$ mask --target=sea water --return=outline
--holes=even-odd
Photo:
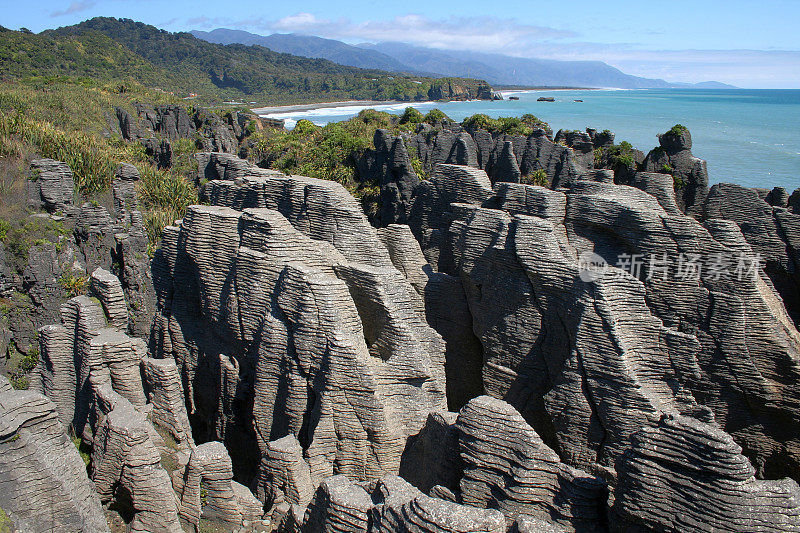
[[[730,182],[752,187],[783,187],[790,191],[800,187],[800,90],[745,90],[654,89],[650,90],[569,90],[504,92],[504,101],[433,102],[368,106],[377,109],[400,115],[408,105],[424,112],[437,107],[457,122],[476,113],[484,113],[490,116],[519,116],[530,113],[549,123],[554,130],[595,128],[599,130],[608,129],[616,134],[616,142],[627,141],[646,153],[658,144],[656,136],[678,123],[690,128],[693,140],[693,154],[707,161],[710,183]],[[340,107],[270,114],[266,116],[286,119],[288,127],[304,117],[319,125],[351,118],[367,106],[347,105]],[[555,102],[538,102],[537,97],[555,97]],[[509,100],[510,95],[519,100]]]

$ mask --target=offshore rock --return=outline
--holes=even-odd
[[[75,447],[66,435],[55,405],[42,395],[34,392],[11,390],[7,380],[0,376],[0,505],[16,529],[27,532],[109,532],[97,494],[87,476],[85,466]]]
[[[682,211],[693,214],[705,198],[708,191],[708,175],[705,161],[693,156],[691,152],[692,144],[691,134],[688,129],[676,127],[666,133],[658,135],[659,147],[651,151],[647,156],[643,164],[644,170],[648,172],[662,172],[667,171],[673,175],[675,179],[676,199],[679,207]]]
[[[631,448],[620,458],[617,468],[619,475],[611,517],[610,531],[752,531],[779,532],[800,531],[800,487],[791,479],[768,481],[754,479],[754,469],[730,436],[712,425],[681,416],[664,418],[656,428],[646,428],[634,435]]]

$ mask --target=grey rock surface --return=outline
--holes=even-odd
[[[677,191],[676,196],[677,204],[682,211],[689,213],[695,213],[708,192],[708,175],[706,162],[692,155],[692,142],[691,135],[688,129],[684,128],[677,133],[672,130],[658,136],[659,146],[648,154],[643,164],[644,170],[648,172],[663,172],[667,169],[675,178]]]
[[[645,428],[634,436],[631,446],[620,459],[618,464],[619,482],[615,491],[615,500],[611,515],[610,531],[776,531],[787,532],[800,530],[800,488],[794,480],[756,480],[754,469],[730,436],[711,425],[688,417],[664,417],[657,427]]]
[[[183,531],[179,522],[177,501],[168,474],[160,464],[161,457],[150,436],[149,425],[143,414],[139,413],[128,401],[109,390],[101,393],[104,401],[110,408],[102,409],[108,413],[99,419],[95,432],[92,456],[92,479],[102,502],[111,503],[133,515],[128,527],[135,532],[160,532],[179,533]]]
[[[759,197],[756,191],[738,185],[722,183],[713,185],[702,207],[703,220],[724,219],[735,222],[743,236],[754,252],[759,254],[764,271],[778,292],[796,324],[800,323],[800,215],[770,205]]]
[[[180,516],[183,521],[196,529],[201,517],[221,522],[232,528],[240,526],[245,522],[260,519],[262,512],[262,504],[244,487],[233,481],[233,475],[231,459],[224,445],[219,442],[208,442],[195,447],[192,451],[188,463],[183,470],[176,470],[173,474],[173,485],[179,497]],[[205,494],[204,501],[201,497],[201,490]]]
[[[32,533],[57,531],[72,532],[109,532],[98,496],[86,475],[85,466],[75,447],[69,439],[60,420],[56,405],[36,392],[11,390],[3,377],[0,387],[0,506],[18,530]]]
[[[557,454],[547,446],[516,410],[505,402],[488,396],[481,396],[472,400],[460,411],[456,424],[459,436],[460,455],[464,463],[464,475],[460,482],[461,499],[464,504],[479,508],[497,508],[508,518],[514,520],[524,515],[551,522],[559,523],[574,531],[604,531],[604,511],[607,492],[605,482],[560,462]]]
[[[26,181],[28,201],[33,206],[43,208],[50,212],[62,210],[72,205],[74,184],[72,171],[66,163],[49,159],[36,159],[31,162],[31,177]]]
[[[355,484],[343,476],[331,476],[321,483],[306,511],[302,528],[309,532],[377,532],[485,533],[500,533],[507,530],[504,516],[496,510],[474,508],[425,495],[399,477],[388,476],[368,485]]]
[[[209,424],[209,438],[252,443],[253,449],[232,446],[234,465],[259,464],[270,442],[292,434],[300,441],[316,482],[339,471],[358,479],[373,479],[398,470],[405,438],[421,429],[430,410],[445,407],[444,341],[425,321],[423,298],[393,265],[389,253],[353,198],[334,182],[251,170],[233,180],[212,180],[205,187],[213,206],[192,206],[180,224],[176,240],[166,239],[164,278],[156,281],[157,290],[167,293],[156,328],[153,349],[158,356],[174,357],[188,386],[190,420]],[[252,411],[242,409],[252,401]]]

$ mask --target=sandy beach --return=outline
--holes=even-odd
[[[389,105],[400,104],[404,102],[392,100],[385,101],[363,100],[352,100],[346,101],[315,103],[288,105],[273,106],[267,107],[251,108],[251,111],[259,115],[265,115],[275,113],[281,113],[313,110],[318,109],[332,108],[346,106],[358,106]],[[414,102],[406,102],[410,104]]]

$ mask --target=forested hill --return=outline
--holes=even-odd
[[[343,66],[327,60],[306,58],[272,51],[260,46],[222,45],[205,42],[187,33],[172,33],[133,20],[98,17],[75,25],[35,34],[8,30],[0,31],[0,76],[6,79],[53,75],[84,76],[101,80],[130,78],[181,95],[197,93],[201,100],[242,100],[264,103],[296,102],[346,99],[415,100],[465,98],[490,98],[491,88],[484,81],[458,78],[428,78]]]

